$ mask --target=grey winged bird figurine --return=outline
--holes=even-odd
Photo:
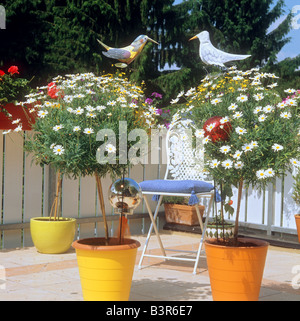
[[[125,68],[139,55],[146,44],[148,40],[156,44],[158,44],[157,42],[145,35],[140,35],[129,45],[125,47],[121,48],[113,48],[108,46],[99,40],[97,39],[100,44],[108,51],[104,52],[106,51],[101,52],[106,56],[113,59],[120,61],[120,63],[115,64],[116,67]]]
[[[220,68],[225,68],[227,67],[223,64],[232,61],[241,60],[245,59],[251,56],[252,55],[245,55],[233,54],[222,51],[218,49],[213,46],[210,40],[209,32],[207,31],[202,31],[202,32],[191,38],[188,40],[192,40],[197,38],[200,40],[200,44],[199,53],[201,59],[205,64],[210,65],[216,65],[222,67]]]

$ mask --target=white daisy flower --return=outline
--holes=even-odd
[[[258,145],[257,141],[251,141],[251,146],[256,147],[258,147]]]
[[[207,138],[206,136],[203,140],[203,143],[204,145],[208,143],[211,139],[207,136]]]
[[[268,113],[272,112],[274,108],[270,105],[268,105],[264,107],[263,110],[264,112]]]
[[[54,129],[52,130],[57,131],[63,128],[64,126],[60,124],[61,125],[57,125],[52,128]]]
[[[95,132],[94,131],[92,128],[85,128],[84,131],[85,134],[89,135]]]
[[[107,105],[111,106],[115,106],[116,105],[116,101],[109,101],[108,100]]]
[[[296,167],[300,167],[300,161],[294,158],[293,157],[290,161],[291,164]]]
[[[105,152],[106,151],[109,153],[115,153],[116,151],[116,147],[115,146],[111,144],[107,144],[105,148]]]
[[[240,161],[239,161],[235,163],[234,166],[236,169],[239,169],[243,167],[245,165]]]
[[[258,122],[262,122],[265,121],[266,117],[267,116],[263,114],[261,115],[260,115],[258,119],[260,121]]]
[[[40,110],[38,113],[38,117],[43,118],[48,114],[48,111],[44,110]]]
[[[264,97],[262,93],[258,93],[254,95],[254,99],[257,101],[259,101],[263,99]]]
[[[243,152],[238,150],[234,153],[233,158],[238,159],[240,159],[241,155]]]
[[[221,100],[223,99],[216,98],[212,100],[211,103],[211,104],[215,105],[223,101]]]
[[[287,105],[292,106],[296,106],[297,104],[297,102],[293,99],[289,99],[285,102],[286,104]]]
[[[265,171],[265,175],[268,177],[272,177],[275,176],[275,173],[273,169],[271,168],[270,168]]]
[[[73,97],[78,98],[83,98],[86,96],[82,94],[78,94]]]
[[[106,106],[102,105],[98,105],[100,106],[96,106],[96,110],[98,111],[102,111],[102,110],[106,109]]]
[[[78,115],[83,114],[84,110],[83,108],[79,107],[73,112]]]
[[[284,91],[284,92],[289,93],[290,93],[290,94],[295,92],[297,90],[289,88],[285,90]]]
[[[247,131],[247,130],[243,128],[239,127],[238,126],[235,130],[237,134],[242,135],[248,132]]]
[[[222,146],[221,148],[220,146],[220,151],[225,154],[226,154],[231,150],[230,146]]]
[[[236,112],[233,114],[233,118],[237,119],[243,116],[243,113],[241,112]]]
[[[174,100],[173,98],[170,102],[170,104],[176,104],[179,100],[179,98],[175,98]]]
[[[278,103],[277,106],[278,108],[283,109],[285,106],[285,102],[280,102],[282,103]]]
[[[53,148],[53,150],[54,154],[58,155],[62,155],[64,153],[64,149],[62,145],[55,145]]]
[[[292,115],[291,114],[290,112],[282,112],[280,115],[280,117],[287,119],[290,119]]]
[[[74,126],[73,129],[74,132],[80,131],[82,129],[78,126]]]
[[[246,144],[242,146],[242,148],[245,152],[250,151],[254,148],[253,147],[252,144]]]
[[[260,106],[259,106],[255,108],[253,112],[255,114],[257,114],[262,111],[262,107]]]
[[[195,136],[198,138],[203,138],[204,136],[204,130],[202,129],[200,130],[196,130],[195,132]]]
[[[88,112],[92,112],[96,109],[90,105],[86,105],[88,106],[85,106],[85,108]]]
[[[93,118],[97,117],[96,116],[96,114],[91,112],[87,113],[86,112],[86,117]]]
[[[228,169],[232,168],[233,162],[229,159],[226,160],[222,162],[222,166],[226,169]]]
[[[212,168],[216,168],[220,163],[221,162],[216,159],[212,160],[210,163],[210,167]]]
[[[17,124],[22,120],[19,118],[13,121],[12,120],[12,124]]]
[[[272,148],[274,151],[278,151],[283,149],[283,146],[278,144],[274,144],[272,147]]]
[[[232,103],[228,108],[228,110],[234,110],[239,107],[238,106],[238,105],[234,103]]]
[[[19,124],[21,125],[17,125],[19,126],[15,128],[14,131],[14,132],[18,132],[22,131],[22,124]]]
[[[220,123],[223,124],[229,122],[229,120],[228,116],[226,116],[220,119]]]
[[[213,123],[211,124],[207,126],[206,125],[206,130],[210,132],[213,130],[214,127],[215,129],[216,123]]]
[[[241,96],[237,97],[237,101],[242,102],[244,102],[248,100],[248,97],[245,95],[239,95]]]
[[[266,174],[264,170],[258,170],[256,173],[256,175],[258,179],[262,179],[266,178]]]

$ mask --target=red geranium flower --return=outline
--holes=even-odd
[[[0,70],[0,76],[3,76],[5,73],[3,70]]]
[[[57,88],[56,84],[53,82],[52,82],[48,84],[48,95],[53,99],[57,99],[59,96],[58,94],[60,93],[60,97],[63,98],[64,96],[63,92],[58,89]]]
[[[9,73],[14,74],[16,73],[19,74],[18,67],[16,66],[11,66],[8,70]]]

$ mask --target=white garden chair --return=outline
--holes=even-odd
[[[167,157],[167,167],[164,179],[150,180],[141,182],[140,185],[147,210],[151,219],[151,223],[146,240],[139,263],[139,270],[142,266],[143,258],[148,257],[163,258],[167,260],[178,260],[195,262],[194,266],[193,273],[196,274],[201,251],[205,236],[205,232],[210,213],[212,212],[212,206],[215,196],[217,201],[220,201],[220,196],[215,190],[211,181],[206,181],[204,173],[204,154],[203,139],[196,139],[196,147],[194,145],[197,132],[190,120],[182,120],[177,122],[170,127],[167,133],[166,141]],[[189,197],[189,205],[194,205],[196,210],[202,233],[197,251],[188,251],[169,249],[164,248],[156,223],[156,219],[164,196],[176,196]],[[149,254],[147,250],[153,229],[157,238],[162,254],[158,255]],[[203,223],[199,208],[199,198],[208,198],[208,204],[205,208],[203,217],[206,217],[204,225]],[[193,253],[193,257],[188,257],[172,255],[167,255],[166,251]],[[153,195],[152,199],[158,201],[153,215],[147,196]]]

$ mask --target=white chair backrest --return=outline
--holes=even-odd
[[[165,176],[165,179],[184,180],[207,180],[204,171],[204,151],[203,138],[195,137],[196,129],[191,120],[180,120],[173,124],[168,130],[166,139],[167,159],[167,168]]]

